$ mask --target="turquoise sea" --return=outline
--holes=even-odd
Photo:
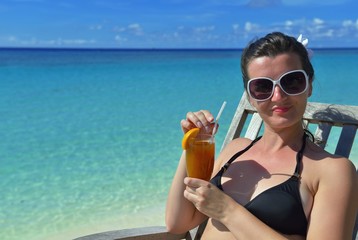
[[[164,225],[164,210],[167,193],[181,153],[181,137],[180,121],[189,110],[210,109],[215,115],[224,101],[228,101],[220,121],[220,128],[216,139],[218,151],[243,91],[240,72],[240,50],[140,50],[0,49],[0,190],[0,224],[1,240],[25,239],[29,240],[68,239],[101,231],[152,225]],[[316,72],[312,101],[357,105],[358,73],[357,69],[358,49],[319,49],[314,52],[313,62]],[[358,146],[354,145],[351,158],[358,167]]]

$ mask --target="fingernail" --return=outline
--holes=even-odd
[[[183,184],[187,184],[188,180],[188,179],[189,178],[185,177],[183,182],[185,183]]]
[[[200,127],[204,127],[203,126],[201,122],[197,122],[197,127],[202,128]]]
[[[210,127],[209,126],[205,126],[205,130],[207,133],[210,132]]]

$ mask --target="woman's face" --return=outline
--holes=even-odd
[[[307,90],[300,95],[292,96],[287,95],[277,84],[275,87],[272,97],[264,101],[257,101],[250,97],[250,102],[258,111],[261,117],[268,126],[275,129],[279,129],[289,127],[296,124],[300,124],[307,104],[307,99],[311,94],[312,90],[311,81],[310,82]],[[248,70],[249,78],[266,77],[276,80],[286,73],[293,70],[302,70],[302,65],[298,56],[293,53],[287,53],[285,54],[280,54],[273,58],[269,57],[260,57],[252,60],[248,66]]]

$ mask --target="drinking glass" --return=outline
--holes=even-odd
[[[186,151],[186,157],[187,173],[189,177],[197,178],[202,179],[207,181],[210,180],[212,173],[214,164],[215,150],[215,143],[214,136],[210,134],[199,133],[195,138],[189,139],[189,143],[188,148]]]

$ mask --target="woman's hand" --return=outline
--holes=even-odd
[[[198,210],[204,214],[209,217],[220,221],[221,219],[225,217],[228,210],[231,205],[229,203],[235,204],[234,200],[220,190],[209,182],[199,179],[186,177],[184,180],[184,184],[186,184],[186,189],[184,192],[184,197],[190,201]]]
[[[188,131],[193,128],[199,128],[201,129],[207,133],[211,133],[214,125],[214,118],[212,114],[209,111],[205,110],[199,110],[201,111],[193,112],[188,112],[186,116],[186,119],[181,120],[181,127],[184,133]]]

